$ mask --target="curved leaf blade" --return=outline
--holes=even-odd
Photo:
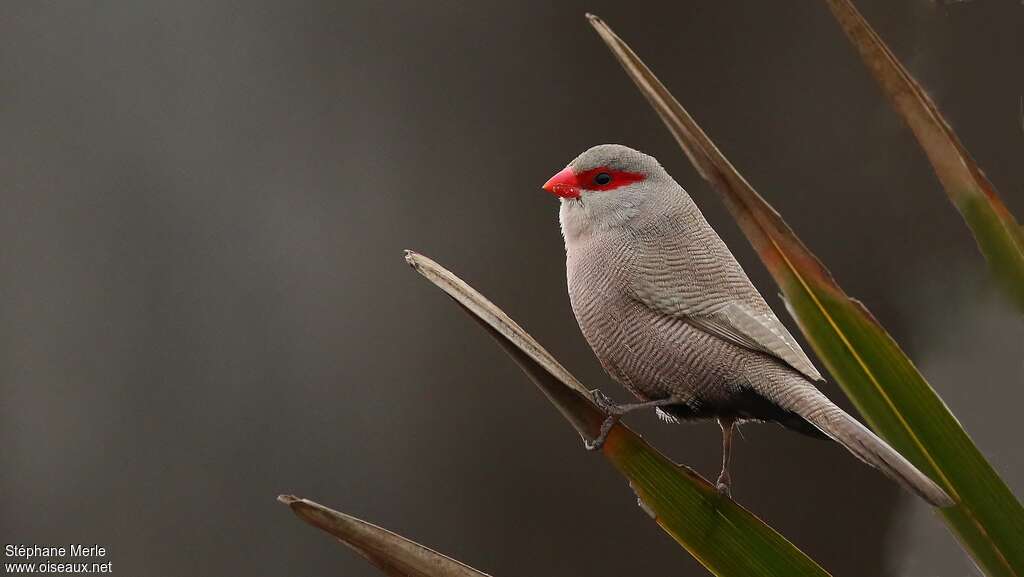
[[[1024,236],[1017,221],[1004,204],[994,187],[980,169],[936,106],[920,85],[903,66],[850,0],[825,0],[834,16],[893,106],[910,128],[927,156],[949,197],[972,231],[980,250],[987,260],[994,277],[1018,306],[1024,309]]]
[[[719,493],[711,484],[690,469],[674,464],[626,426],[617,423],[602,448],[603,455],[628,479],[642,506],[664,530],[712,573],[723,577],[774,576],[824,576],[829,574],[786,539],[747,510]],[[494,337],[583,438],[595,438],[605,415],[593,404],[589,391],[527,333],[501,310],[455,275],[427,257],[407,250],[406,261],[418,272],[450,296]]]
[[[332,535],[390,577],[489,577],[488,575],[426,547],[387,530],[362,520],[326,507],[315,502],[290,495],[280,495],[277,500],[287,505],[302,520]]]
[[[810,344],[871,426],[913,463],[940,484],[958,502],[956,506],[940,510],[947,523],[965,547],[990,575],[1024,576],[1024,508],[974,444],[963,428],[902,350],[862,304],[846,295],[826,268],[773,209],[735,169],[683,107],[632,50],[599,18],[588,14],[588,20],[653,107],[701,175],[722,195],[726,204],[784,294],[789,308]]]

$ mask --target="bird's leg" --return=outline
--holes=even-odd
[[[735,417],[719,416],[718,422],[722,430],[722,468],[716,484],[717,491],[729,497],[731,480],[729,470],[732,440],[735,427]]]
[[[602,424],[597,437],[593,440],[584,440],[586,450],[594,451],[601,448],[611,430],[623,415],[638,410],[682,403],[680,399],[673,397],[635,403],[616,404],[600,390],[595,389],[590,392],[594,402],[607,415]]]

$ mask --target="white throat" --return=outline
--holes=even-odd
[[[641,197],[624,199],[622,195],[613,196],[602,192],[590,193],[584,192],[580,200],[562,198],[559,215],[562,234],[567,244],[606,230],[625,226],[640,213]]]

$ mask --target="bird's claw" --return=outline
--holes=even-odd
[[[723,472],[719,477],[716,483],[716,489],[718,493],[724,496],[731,498],[731,479],[727,473]]]
[[[606,416],[600,428],[598,435],[593,439],[584,439],[584,446],[587,451],[596,451],[602,448],[611,430],[624,412],[614,403],[615,402],[599,389],[594,389],[589,392],[593,402]]]
[[[603,421],[597,437],[592,440],[588,439],[584,439],[584,446],[586,450],[591,451],[601,450],[611,430],[619,419],[619,415],[609,415]]]
[[[594,404],[605,413],[609,415],[620,415],[624,413],[619,406],[614,403],[614,401],[599,389],[595,389],[590,391]]]

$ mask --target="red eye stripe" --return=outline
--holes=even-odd
[[[645,180],[644,174],[609,169],[608,167],[598,167],[578,174],[577,177],[581,187],[590,191],[603,191],[612,190],[630,184]],[[611,180],[605,184],[599,184],[594,180],[598,175],[604,173],[611,175]]]

